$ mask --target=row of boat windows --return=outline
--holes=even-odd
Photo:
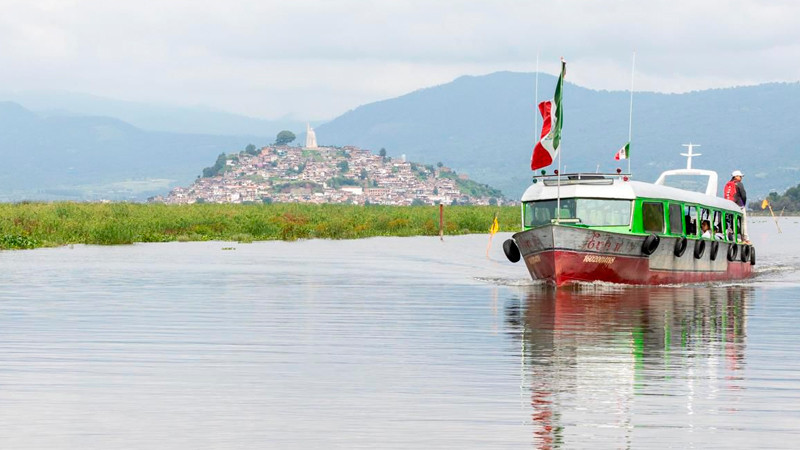
[[[644,201],[642,205],[641,217],[644,231],[650,233],[695,236],[732,241],[741,239],[739,232],[742,218],[740,214],[717,210],[700,206],[668,203],[666,216],[664,211],[665,203]],[[527,228],[550,224],[556,219],[563,223],[576,223],[588,226],[630,226],[632,201],[628,200],[577,198],[566,198],[559,200],[547,200],[524,203],[524,224]],[[710,228],[705,235],[701,226],[704,220],[709,220]]]
[[[628,226],[630,222],[632,201],[628,200],[576,198],[562,198],[559,205],[558,200],[547,200],[532,202],[525,202],[524,207],[524,226],[533,227],[549,224],[557,218],[562,222],[583,224],[589,226]]]
[[[665,224],[664,204],[659,202],[642,202],[642,224],[645,232],[661,234],[666,233],[678,235],[696,236],[728,241],[741,240],[740,232],[742,225],[742,216],[739,214],[691,205],[684,205],[673,203],[669,203],[667,216],[668,222]],[[709,221],[709,230],[703,232],[701,224],[705,221]]]

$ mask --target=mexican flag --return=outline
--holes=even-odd
[[[630,142],[628,142],[620,149],[619,149],[615,155],[615,160],[627,159],[629,158],[630,146]]]
[[[562,104],[562,93],[563,81],[565,74],[565,62],[562,57],[561,64],[561,72],[557,83],[554,99],[541,102],[538,107],[543,119],[543,123],[540,141],[536,144],[532,155],[531,166],[531,170],[535,170],[550,165],[555,158],[559,149],[561,140],[561,133],[563,121]]]

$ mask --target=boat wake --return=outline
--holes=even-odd
[[[754,267],[753,276],[747,279],[722,281],[691,283],[678,283],[651,285],[637,285],[599,281],[574,281],[560,288],[574,291],[587,292],[595,291],[600,293],[612,290],[645,289],[654,287],[671,288],[694,287],[725,287],[748,286],[764,282],[771,283],[775,282],[792,281],[792,274],[800,272],[800,264],[774,263],[766,265],[762,263]],[[476,281],[493,285],[523,288],[548,288],[553,286],[545,281],[526,278],[480,277],[473,277]]]
[[[794,272],[800,270],[800,266],[787,264],[774,264],[772,265],[756,266],[755,272],[756,276],[768,275],[773,274],[781,274]]]
[[[514,287],[530,287],[547,286],[546,282],[542,280],[534,280],[530,278],[512,278],[490,277],[474,277],[474,280],[480,282],[494,285]]]

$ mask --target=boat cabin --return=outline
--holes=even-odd
[[[655,184],[629,180],[627,176],[616,174],[570,174],[537,177],[522,197],[522,217],[524,230],[552,224],[595,229],[606,231],[640,235],[684,236],[690,239],[707,239],[734,242],[742,242],[742,214],[736,203],[716,196],[717,173],[710,171],[689,168],[665,172]],[[679,188],[672,185],[677,180],[682,182],[689,181],[689,185]],[[710,226],[707,232],[702,231],[702,223],[707,220]]]

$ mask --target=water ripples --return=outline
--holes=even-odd
[[[556,290],[529,279],[523,266],[506,263],[498,246],[485,258],[486,235],[452,238],[381,238],[356,241],[314,241],[237,244],[214,242],[66,248],[1,253],[0,320],[0,443],[4,448],[408,448],[730,447],[791,447],[800,422],[800,365],[794,351],[800,342],[795,331],[800,302],[794,259],[786,241],[759,247],[759,260],[767,264],[752,281],[698,286],[646,287],[588,284]]]

